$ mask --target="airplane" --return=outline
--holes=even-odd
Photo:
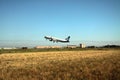
[[[48,36],[44,36],[44,37],[47,41],[48,38],[49,41],[58,42],[66,43],[69,42],[70,36],[68,36],[68,37],[64,39],[60,39]]]

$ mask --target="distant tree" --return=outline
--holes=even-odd
[[[28,47],[22,47],[22,49],[28,49]]]
[[[89,46],[86,48],[96,48],[96,46]]]
[[[103,46],[103,48],[120,48],[120,46],[118,45],[107,45]]]

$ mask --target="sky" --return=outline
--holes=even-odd
[[[70,41],[72,42],[68,44],[75,44],[84,43],[87,45],[100,45],[101,43],[110,44],[116,44],[120,45],[120,0],[0,0],[0,45],[3,46],[17,46],[40,45],[63,45],[63,43],[53,43],[45,40],[43,36],[51,36],[65,39],[67,36],[71,36]]]

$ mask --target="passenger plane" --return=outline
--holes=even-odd
[[[70,36],[68,36],[68,37],[64,39],[60,39],[48,36],[44,36],[44,37],[47,41],[48,38],[49,41],[58,42],[66,43],[69,42]]]

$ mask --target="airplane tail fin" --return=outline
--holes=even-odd
[[[66,39],[65,37],[65,40],[69,41],[70,37],[69,35]]]

